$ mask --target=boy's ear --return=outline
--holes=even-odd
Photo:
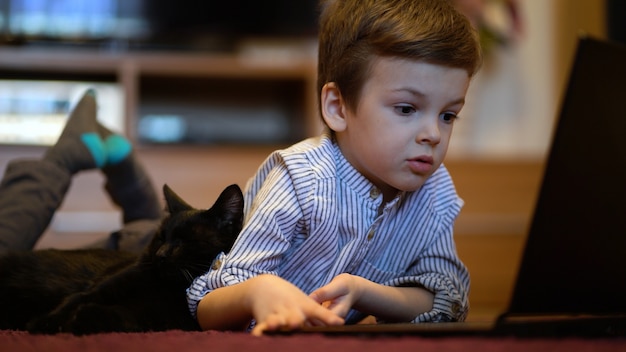
[[[334,82],[329,82],[322,87],[320,100],[322,116],[327,125],[332,131],[339,132],[343,131],[346,127],[346,108],[340,90]]]

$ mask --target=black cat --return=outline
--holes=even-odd
[[[190,315],[186,300],[186,290],[193,278],[207,271],[217,254],[229,251],[241,228],[243,219],[243,198],[240,188],[234,184],[225,189],[211,208],[207,210],[198,210],[190,206],[165,185],[163,190],[169,214],[163,221],[149,246],[139,256],[119,251],[91,249],[77,250],[46,250],[8,254],[0,259],[0,329],[27,330],[34,333],[49,333],[68,332],[79,335],[102,332],[128,332],[159,331],[175,329],[186,330],[200,330],[199,325]]]

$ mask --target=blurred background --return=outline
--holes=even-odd
[[[36,158],[57,139],[69,111],[88,86],[96,89],[99,103],[98,118],[107,126],[129,137],[153,178],[158,192],[165,182],[196,207],[209,207],[223,188],[232,183],[243,185],[270,151],[320,132],[315,89],[316,69],[317,0],[176,0],[0,0],[0,172],[14,158]],[[626,42],[626,8],[624,0],[452,0],[479,28],[486,58],[482,69],[474,79],[460,120],[456,123],[447,163],[466,205],[456,225],[457,249],[472,273],[471,320],[490,319],[506,306],[530,219],[577,40],[580,35]],[[108,234],[120,226],[120,214],[102,191],[102,177],[97,170],[78,174],[64,203],[38,247],[76,247]]]
[[[50,144],[56,139],[67,113],[87,84],[101,90],[101,119],[111,127],[123,131],[130,129],[132,138],[146,142],[163,143],[206,144],[216,142],[292,142],[315,132],[308,123],[303,125],[301,112],[269,96],[253,102],[247,97],[248,107],[233,93],[235,102],[225,103],[228,94],[218,97],[210,90],[200,98],[175,99],[170,91],[207,89],[206,82],[182,82],[174,77],[168,83],[141,76],[143,62],[130,60],[128,56],[162,56],[166,54],[228,54],[239,59],[253,59],[297,65],[315,60],[315,38],[317,31],[317,1],[188,0],[174,2],[162,0],[0,0],[0,48],[3,52],[0,95],[0,144]],[[480,30],[485,50],[485,65],[474,81],[462,121],[457,127],[450,154],[457,156],[500,157],[543,157],[549,144],[552,126],[578,34],[583,33],[598,37],[623,40],[623,2],[612,0],[453,0]],[[53,67],[47,56],[51,52],[69,54],[56,58],[64,63],[108,58],[107,62],[93,63],[93,69]],[[139,78],[121,74],[122,67],[128,61],[137,66]],[[237,91],[245,84],[251,96],[257,96],[253,82],[237,82]],[[16,52],[31,52],[32,66],[28,66]],[[130,84],[135,81],[143,86],[138,90]],[[77,51],[87,56],[79,56],[71,51]],[[98,54],[90,58],[89,52]]]

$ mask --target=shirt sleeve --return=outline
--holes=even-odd
[[[420,254],[415,263],[408,271],[406,275],[392,280],[386,284],[392,286],[417,286],[422,287],[434,293],[433,309],[414,318],[413,322],[441,322],[462,321],[466,318],[469,308],[468,296],[470,283],[468,270],[458,257],[453,238],[453,229],[451,225],[442,228],[428,248]]]
[[[417,271],[424,273],[417,276],[419,282],[426,288],[435,293],[433,310],[416,317],[415,322],[432,321],[464,321],[467,316],[469,305],[468,297],[470,284],[469,273],[467,269],[458,257],[452,234],[451,227],[435,242],[424,258],[418,264]],[[440,248],[445,248],[442,254]]]
[[[187,291],[188,306],[192,315],[196,316],[197,307],[201,299],[212,290],[242,282],[252,277],[264,274],[276,274],[276,270],[283,255],[290,247],[293,234],[298,232],[302,215],[300,206],[294,190],[293,179],[283,163],[278,158],[267,171],[261,170],[256,179],[252,179],[250,185],[253,195],[252,202],[243,228],[231,250],[227,255],[221,254],[215,261],[210,271],[195,279]]]

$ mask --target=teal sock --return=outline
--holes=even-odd
[[[102,168],[107,163],[108,157],[105,143],[103,142],[98,134],[94,132],[84,133],[80,137],[84,145],[86,146],[95,162],[95,167]]]
[[[128,158],[132,151],[132,145],[128,139],[119,134],[113,132],[101,124],[97,123],[98,134],[103,141],[107,157],[106,165],[115,165],[120,163],[127,158]]]
[[[118,164],[127,158],[130,154],[132,150],[132,145],[127,139],[120,135],[116,134],[112,134],[104,140],[104,146],[106,150],[107,158],[106,165],[113,165]]]

